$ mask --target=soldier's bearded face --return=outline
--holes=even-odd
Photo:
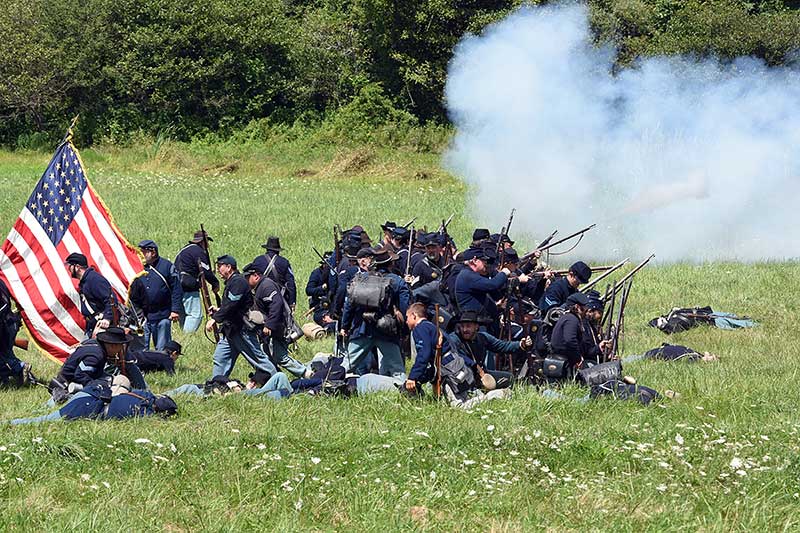
[[[464,322],[459,324],[459,328],[462,339],[467,340],[472,340],[476,335],[479,329],[478,323],[474,322]]]

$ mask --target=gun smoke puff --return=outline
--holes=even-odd
[[[521,9],[477,36],[466,36],[457,47],[449,68],[445,102],[457,131],[444,164],[469,185],[478,222],[500,228],[511,205],[518,208],[517,236],[524,232],[532,242],[559,227],[564,232],[596,222],[599,230],[586,236],[578,252],[584,257],[604,261],[612,255],[646,256],[654,250],[662,260],[752,260],[800,257],[800,209],[792,205],[800,190],[800,72],[789,67],[771,68],[755,58],[741,58],[725,63],[712,59],[661,57],[640,59],[634,66],[613,75],[615,49],[592,45],[586,6],[571,4]]]

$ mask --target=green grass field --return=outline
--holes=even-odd
[[[61,423],[3,429],[0,435],[0,530],[238,531],[388,531],[650,530],[771,531],[800,529],[800,418],[797,407],[800,344],[795,325],[800,265],[793,263],[673,265],[650,267],[638,275],[627,312],[625,354],[640,352],[667,340],[720,354],[721,362],[706,364],[639,362],[625,368],[644,385],[681,392],[682,397],[645,408],[635,403],[601,400],[584,404],[543,399],[533,389],[518,389],[510,401],[489,402],[469,413],[429,401],[413,403],[390,394],[345,400],[298,397],[280,403],[234,397],[179,400],[180,416],[170,420]],[[81,152],[90,178],[130,242],[152,237],[170,260],[202,222],[214,238],[212,254],[232,253],[242,265],[257,255],[268,233],[279,235],[302,288],[317,260],[310,247],[331,248],[331,225],[363,223],[373,238],[385,219],[404,221],[414,216],[431,228],[455,211],[451,234],[463,245],[474,225],[465,211],[467,188],[439,168],[439,155],[380,149],[299,148],[291,145],[196,148],[165,142],[134,149],[98,148]],[[7,232],[48,161],[49,153],[0,153],[0,231]],[[706,305],[755,317],[761,325],[753,330],[727,331],[700,328],[668,338],[645,323],[673,306]],[[174,331],[186,348],[176,376],[153,375],[149,381],[156,392],[210,378],[212,346],[201,334],[189,337]],[[2,392],[0,419],[43,413],[44,388]],[[35,352],[24,354],[42,379],[54,376],[57,366]],[[329,351],[329,342],[299,342],[299,359],[308,360],[316,351]],[[244,380],[250,368],[240,359],[234,375]],[[585,393],[573,386],[565,394],[576,399]],[[564,260],[580,259],[579,248]]]

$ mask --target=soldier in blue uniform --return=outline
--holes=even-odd
[[[158,414],[165,417],[173,415],[177,412],[177,405],[169,396],[163,395],[157,396],[146,390],[138,389],[131,389],[129,380],[119,380],[119,375],[115,380],[115,385],[109,386],[108,380],[98,380],[89,382],[81,391],[76,393],[63,407],[47,415],[36,417],[15,419],[10,421],[10,425],[19,425],[64,420],[89,419],[100,419],[98,420],[136,418]],[[127,382],[126,386],[121,381]]]
[[[409,393],[420,394],[422,384],[432,382],[436,376],[435,359],[436,348],[439,342],[440,333],[435,324],[428,320],[426,306],[420,303],[411,304],[406,313],[406,324],[412,332],[412,337],[416,350],[416,357],[404,386]],[[445,354],[450,351],[447,337],[442,331],[441,336],[441,355]]]
[[[206,246],[206,241],[214,241],[203,230],[196,231],[191,241],[178,252],[175,258],[174,264],[179,276],[183,293],[182,302],[181,322],[184,332],[196,332],[202,323],[203,315],[202,303],[199,290],[201,275],[210,286],[211,292],[219,293],[219,282],[214,273]]]
[[[260,270],[263,276],[272,279],[281,287],[284,298],[291,308],[294,309],[296,305],[297,293],[294,273],[288,260],[279,253],[283,250],[280,244],[279,238],[275,236],[269,236],[266,242],[260,246],[266,250],[264,254],[257,257],[252,262],[256,268]]]
[[[93,267],[89,267],[87,259],[82,253],[72,253],[67,256],[65,263],[72,278],[79,280],[78,290],[81,301],[81,312],[86,321],[85,330],[87,338],[91,338],[95,329],[98,325],[103,329],[108,328],[113,318],[113,305],[116,300],[108,280],[96,271]]]
[[[219,324],[221,335],[213,356],[213,376],[222,375],[229,376],[232,371],[239,354],[243,354],[247,361],[256,369],[273,375],[278,371],[262,350],[255,332],[249,330],[244,327],[245,316],[252,307],[253,297],[247,280],[238,272],[235,258],[227,254],[216,258],[217,270],[226,283],[219,309],[212,307],[212,315],[206,325],[206,331],[212,331],[215,324]]]
[[[444,236],[437,233],[431,233],[426,235],[420,240],[425,249],[425,256],[413,266],[412,276],[414,280],[412,288],[416,289],[432,282],[441,281],[444,267],[448,264],[443,252],[443,247],[446,243]]]
[[[263,351],[273,362],[277,366],[298,377],[303,377],[306,373],[307,367],[289,355],[288,348],[288,343],[285,336],[289,309],[283,298],[278,284],[269,278],[262,276],[260,270],[252,263],[244,267],[243,274],[253,292],[254,304],[253,310],[260,312],[259,322],[256,326],[256,332],[260,340]]]
[[[459,312],[472,311],[483,314],[493,322],[497,322],[498,314],[495,302],[503,297],[503,291],[508,281],[509,270],[503,267],[498,273],[493,270],[493,264],[497,257],[493,247],[485,247],[478,249],[470,249],[462,255],[466,260],[466,268],[459,273],[455,283],[455,294]],[[527,283],[528,279],[524,274],[518,277],[520,283]]]
[[[383,233],[383,236],[381,242],[382,246],[392,245],[393,236],[392,232],[397,226],[396,222],[391,221],[387,221],[380,226]]]
[[[0,386],[22,386],[37,383],[31,372],[31,365],[18,359],[14,353],[15,340],[21,324],[21,316],[13,310],[11,294],[4,282],[0,278]]]
[[[182,347],[177,341],[169,340],[162,351],[154,351],[146,350],[135,352],[131,354],[140,370],[144,373],[163,371],[170,375],[175,373],[174,365],[177,358],[181,355]]]
[[[96,339],[87,340],[80,344],[64,363],[56,377],[50,383],[51,392],[56,400],[65,398],[67,394],[74,393],[90,382],[119,372],[127,376],[136,388],[144,389],[148,388],[140,370],[127,352],[128,346],[134,338],[121,328],[111,327],[106,330],[97,334]]]
[[[143,305],[146,321],[144,333],[144,340],[145,348],[149,349],[152,338],[154,350],[163,350],[167,342],[171,340],[171,323],[177,321],[183,308],[183,294],[179,277],[177,271],[171,262],[164,258],[159,256],[157,244],[151,240],[144,240],[139,243],[139,247],[145,259],[144,275],[139,277],[143,285],[145,294]]]
[[[560,306],[565,303],[570,295],[576,293],[580,285],[588,282],[592,273],[591,269],[585,262],[579,261],[570,266],[568,274],[553,281],[545,291],[539,303],[539,307],[543,317],[552,307]]]
[[[314,322],[326,329],[327,332],[331,333],[335,332],[335,319],[331,317],[332,306],[337,287],[337,277],[334,268],[331,264],[333,253],[325,253],[318,267],[313,270],[310,276],[305,290],[306,294],[309,298],[309,309],[313,310],[313,318]]]
[[[568,310],[558,321],[553,328],[550,340],[551,351],[553,355],[564,357],[567,361],[567,367],[571,369],[582,368],[585,360],[597,360],[610,346],[609,340],[595,343],[590,339],[586,339],[584,324],[587,308],[590,303],[589,298],[584,293],[576,292],[568,297],[566,301]]]
[[[482,368],[493,367],[492,353],[511,354],[529,349],[534,345],[531,337],[525,337],[518,341],[505,341],[498,339],[485,331],[480,331],[480,324],[486,321],[477,311],[464,311],[458,316],[456,330],[449,335],[449,347],[466,359],[470,366],[480,365]],[[498,388],[511,385],[512,373],[487,369],[486,372],[494,377]]]
[[[585,316],[582,321],[583,329],[583,336],[585,359],[588,363],[595,364],[601,363],[603,358],[603,354],[600,348],[602,337],[600,326],[604,309],[604,304],[598,291],[591,290],[586,293],[588,301],[586,308]]]
[[[484,228],[476,228],[473,233],[472,238],[471,248],[481,248],[487,244],[491,244],[491,235],[488,229]]]
[[[351,242],[345,249],[345,253],[347,264],[341,265],[337,275],[337,288],[334,299],[334,303],[332,313],[332,318],[340,319],[342,314],[346,297],[347,288],[350,282],[359,271],[367,272],[371,265],[373,253],[371,248],[361,248],[359,244],[355,244]]]
[[[513,306],[523,299],[535,302],[539,302],[544,293],[547,281],[552,278],[552,273],[548,272],[535,275],[525,275],[528,281],[524,283],[514,283],[512,294],[509,295],[510,302]],[[503,253],[504,264],[502,266],[510,271],[512,278],[519,280],[524,274],[519,268],[519,257],[517,252],[512,248],[507,248]]]
[[[375,274],[362,271],[355,275],[360,276],[371,276],[376,275],[387,279],[389,296],[388,307],[384,309],[370,310],[351,300],[350,293],[345,300],[340,335],[350,339],[347,349],[349,355],[345,358],[344,365],[347,370],[360,374],[367,374],[367,359],[373,348],[377,348],[378,356],[379,374],[405,380],[405,371],[399,343],[401,334],[399,327],[410,302],[410,292],[407,285],[399,276],[391,273],[392,263],[398,257],[389,250],[381,248],[373,251],[371,261]],[[364,262],[369,264],[366,256]]]

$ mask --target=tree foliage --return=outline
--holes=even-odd
[[[132,131],[165,132],[179,138],[235,132],[254,120],[268,119],[272,124],[311,120],[333,125],[333,131],[363,132],[376,118],[363,110],[366,104],[398,122],[399,131],[414,124],[447,122],[442,99],[448,63],[455,45],[465,33],[478,33],[522,4],[520,0],[300,0],[208,0],[204,2],[147,0],[10,0],[0,14],[0,129],[0,144],[31,146],[43,138],[57,139],[73,114],[80,113],[83,141],[123,141]],[[724,59],[744,55],[758,56],[777,66],[793,59],[800,43],[800,2],[773,0],[590,0],[592,23],[598,42],[611,42],[619,48],[618,63],[623,68],[642,55],[677,54],[713,55]],[[367,120],[356,127],[354,116]]]

